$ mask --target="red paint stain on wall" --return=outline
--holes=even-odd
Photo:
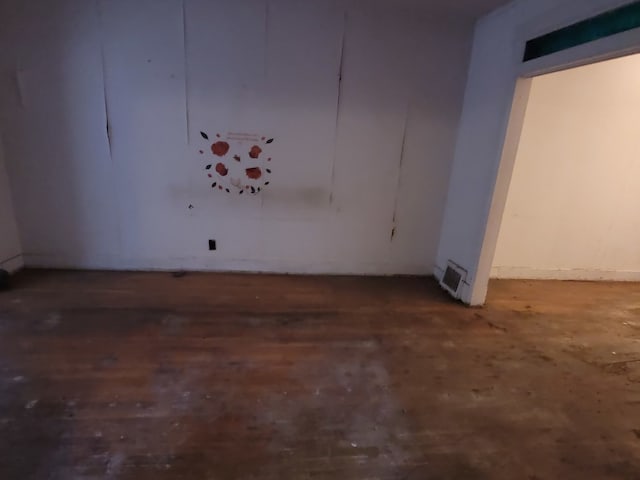
[[[247,177],[251,179],[258,179],[262,176],[262,172],[260,168],[258,167],[255,167],[251,168],[245,169]]]
[[[222,176],[226,176],[228,174],[228,170],[226,166],[222,163],[218,163],[215,168],[216,172],[220,175]]]
[[[211,149],[213,154],[221,157],[227,154],[230,148],[229,144],[223,141],[219,141],[213,144],[212,143]]]
[[[262,150],[259,146],[255,146],[255,144],[251,149],[249,155],[252,159],[257,159],[262,152]]]

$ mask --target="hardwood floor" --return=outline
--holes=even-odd
[[[138,273],[37,271],[19,273],[11,291],[0,293],[0,479],[406,479],[640,479],[640,285],[634,284],[559,282],[493,282],[487,308],[471,310],[449,300],[431,279],[409,278],[309,277],[263,275]]]

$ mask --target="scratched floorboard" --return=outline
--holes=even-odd
[[[415,278],[314,277],[196,274],[175,278],[165,273],[141,273],[27,271],[17,276],[13,290],[0,294],[0,479],[402,479],[640,479],[640,285],[631,284],[494,281],[486,309],[469,309],[447,300],[432,280]]]

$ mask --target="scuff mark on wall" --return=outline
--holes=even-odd
[[[405,153],[410,110],[410,106],[407,105],[401,145],[399,157],[397,183],[395,193],[395,195],[392,222],[391,240],[392,242],[397,232],[397,214],[399,199],[401,188],[402,169]]]
[[[186,0],[182,0],[182,18],[183,40],[184,62],[184,77],[185,99],[185,110],[186,132],[186,141],[188,145],[190,141],[190,131],[189,108],[189,95],[188,72],[187,38],[187,31]]]
[[[334,196],[335,170],[337,159],[338,130],[340,114],[342,91],[342,83],[343,77],[346,36],[347,20],[347,13],[345,9],[343,20],[342,36],[341,36],[339,60],[337,93],[336,108],[336,114],[334,136],[334,153],[331,171],[329,205],[333,204]]]

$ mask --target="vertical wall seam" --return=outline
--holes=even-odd
[[[264,85],[268,85],[268,69],[269,47],[269,38],[270,24],[269,20],[270,12],[270,4],[269,0],[265,0],[265,6],[264,33],[264,38],[263,61],[263,79]],[[260,197],[260,208],[262,209],[264,206],[264,193]]]
[[[123,247],[123,243],[121,221],[121,211],[120,196],[118,195],[116,181],[116,167],[113,152],[112,136],[109,106],[108,84],[107,75],[105,45],[105,28],[101,5],[101,0],[96,0],[95,4],[98,24],[100,43],[101,65],[102,70],[105,123],[105,131],[107,139],[108,150],[111,164],[111,170],[112,176],[111,180],[112,188],[112,195],[115,200],[114,204],[116,211],[115,217],[117,245],[117,254],[122,258]]]
[[[269,23],[270,8],[270,4],[269,0],[265,0],[265,11],[264,34],[264,47],[263,54],[264,72],[263,72],[265,83],[268,78],[268,60],[269,38],[269,33],[270,27]]]
[[[397,184],[396,184],[394,204],[390,240],[393,241],[397,230],[397,213],[401,188],[402,172],[403,165],[406,147],[407,134],[410,109],[410,105],[407,104],[401,144],[398,166]]]
[[[100,4],[100,0],[96,0],[96,10],[100,34],[100,47],[101,63],[103,86],[103,96],[106,134],[110,159],[113,163],[111,129],[108,101],[106,65],[106,60],[104,36],[104,28]]]
[[[108,101],[108,96],[106,83],[105,60],[103,50],[102,55],[103,84],[104,99],[105,121],[106,133],[109,153],[112,163],[113,161],[112,146],[112,142],[111,125],[109,112]]]
[[[7,181],[7,187],[9,199],[9,205],[15,227],[16,235],[18,241],[19,255],[24,257],[25,254],[24,249],[22,230],[20,223],[21,216],[17,215],[17,204],[14,185],[9,170],[8,159],[8,155],[4,136],[0,131],[0,156],[3,156],[5,160],[4,168]],[[5,261],[10,261],[10,259]]]
[[[24,97],[22,85],[20,79],[20,74],[19,67],[16,65],[14,73],[14,76],[16,92],[17,97],[20,108],[24,109],[25,107]]]
[[[186,136],[186,145],[190,145],[190,130],[189,107],[189,91],[188,72],[187,39],[187,25],[186,4],[187,0],[182,0],[182,17],[183,39],[184,72],[185,107]]]
[[[343,24],[342,35],[340,45],[339,62],[337,78],[338,82],[337,87],[336,114],[334,132],[334,152],[331,170],[330,184],[330,190],[329,205],[333,204],[334,199],[335,177],[335,173],[337,160],[338,140],[338,131],[341,105],[342,95],[342,87],[344,68],[344,63],[347,22],[347,12],[345,9],[343,19]]]

